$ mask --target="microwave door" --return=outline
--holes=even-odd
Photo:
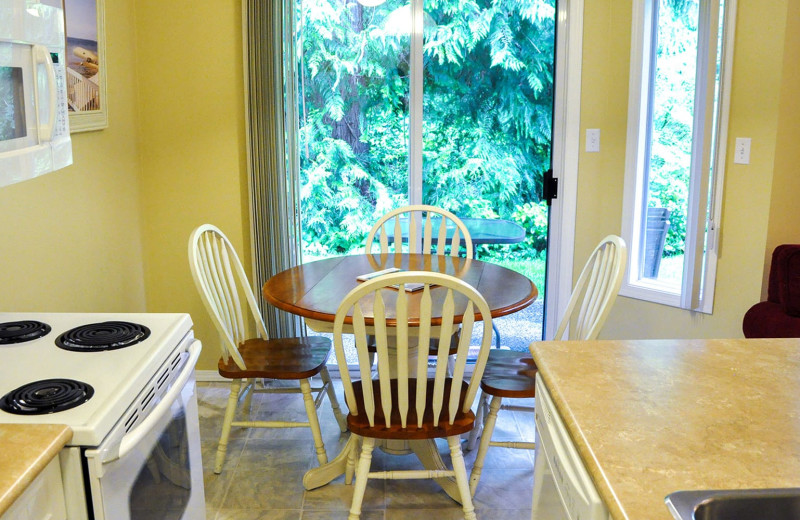
[[[35,81],[32,60],[32,45],[17,44],[0,42],[0,156],[11,154],[15,151],[35,146],[39,143],[37,124],[37,115],[34,90]]]

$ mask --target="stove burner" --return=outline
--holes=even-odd
[[[62,349],[85,352],[90,351],[100,351],[121,349],[143,341],[149,337],[150,331],[146,326],[122,321],[109,321],[107,322],[90,324],[74,328],[60,335],[56,341],[56,345]]]
[[[92,397],[94,390],[90,385],[78,381],[67,379],[48,379],[28,383],[8,393],[0,399],[0,409],[9,413],[20,415],[40,415],[58,412],[73,408],[87,401]]]
[[[51,327],[44,323],[31,320],[0,323],[0,345],[20,343],[34,340],[44,336],[51,331]]]

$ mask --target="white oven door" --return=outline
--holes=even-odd
[[[194,369],[200,350],[200,342],[195,340],[188,350],[179,349],[171,355],[168,366],[159,371],[132,408],[97,449],[86,451],[92,506],[95,520],[205,520],[205,508],[197,406],[195,390]],[[163,384],[171,379],[172,384]]]

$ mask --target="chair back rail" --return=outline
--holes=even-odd
[[[223,233],[215,226],[207,224],[198,227],[191,235],[189,243],[189,259],[193,278],[204,304],[221,336],[222,356],[226,363],[231,356],[239,368],[246,369],[245,363],[238,349],[238,345],[248,339],[242,295],[253,319],[258,337],[269,339],[257,302],[242,265],[231,243]]]
[[[370,353],[367,346],[367,334],[374,335],[377,352],[377,373],[380,401],[376,402],[372,384],[361,385],[363,407],[370,425],[374,426],[379,406],[387,428],[398,426],[391,421],[399,417],[399,428],[407,428],[411,409],[415,411],[418,428],[422,426],[423,418],[432,416],[436,425],[443,419],[452,425],[458,412],[467,413],[477,392],[491,343],[491,317],[488,305],[482,296],[467,283],[446,274],[416,271],[385,275],[361,284],[350,292],[341,303],[334,322],[334,347],[339,365],[346,399],[352,414],[357,414],[356,392],[346,364],[342,338],[345,317],[351,314],[361,382],[372,378]],[[447,369],[451,335],[457,326],[455,313],[457,297],[467,299],[461,323],[462,328],[452,375],[448,376]],[[477,319],[485,322],[481,346],[472,376],[465,380],[465,369],[473,330]],[[435,375],[432,382],[427,377],[427,348],[417,354],[409,348],[409,340],[418,340],[418,345],[429,345],[431,336],[439,339]],[[412,311],[420,317],[418,331],[409,331],[408,317]],[[405,283],[424,283],[423,290],[410,293],[405,290]],[[441,304],[434,305],[433,290],[446,292]],[[434,397],[431,410],[427,410],[426,398],[432,384]],[[441,317],[441,324],[436,331],[430,324],[433,317]],[[393,403],[391,387],[394,379],[397,386],[397,399]],[[415,401],[410,402],[409,384],[415,384]],[[388,316],[386,310],[395,307],[395,316]],[[462,386],[466,380],[467,388],[462,401]],[[389,298],[396,300],[394,306],[385,304]],[[394,327],[387,325],[389,319],[397,323]],[[445,408],[450,415],[441,417]]]
[[[596,338],[603,326],[621,285],[627,254],[625,243],[619,236],[609,235],[602,240],[589,257],[576,283],[566,308],[565,313],[554,336],[555,340],[570,339],[591,340]],[[568,338],[564,336],[569,326]]]
[[[402,219],[406,218],[408,222],[408,231],[407,242],[408,252],[414,254],[418,253],[431,254],[434,235],[433,230],[433,219],[441,219],[436,236],[436,254],[444,254],[449,244],[449,256],[458,256],[462,245],[466,251],[467,258],[473,258],[473,247],[471,237],[464,223],[453,213],[438,207],[427,205],[410,205],[393,210],[381,217],[373,227],[368,235],[366,243],[366,252],[371,253],[376,237],[380,248],[380,252],[388,253],[393,245],[395,252],[400,252],[402,248]],[[449,222],[453,224],[453,234],[448,242],[447,236],[447,230]]]

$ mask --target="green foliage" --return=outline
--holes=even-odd
[[[544,246],[547,215],[541,219],[539,202],[542,174],[549,166],[553,92],[554,0],[426,0],[424,46],[423,202],[447,208],[460,216],[516,219],[531,233],[514,253],[532,256]],[[359,248],[372,223],[392,208],[407,204],[409,139],[409,65],[408,6],[391,0],[375,8],[365,8],[354,0],[306,0],[298,5],[298,71],[300,127],[301,189],[304,252],[314,255],[344,253]]]
[[[661,0],[658,41],[652,137],[650,160],[648,207],[664,207],[670,210],[670,227],[666,238],[664,256],[683,255],[686,230],[686,212],[690,174],[696,61],[698,0]]]

